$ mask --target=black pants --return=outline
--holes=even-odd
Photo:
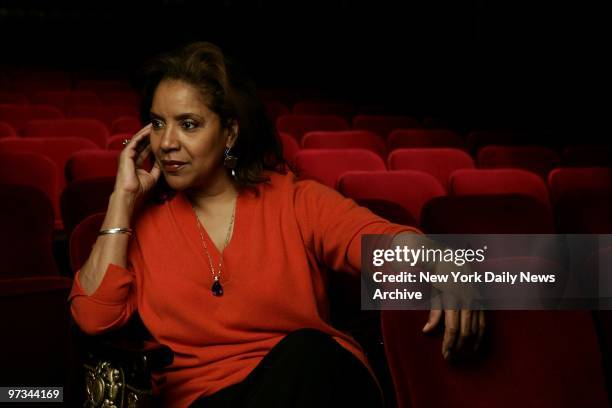
[[[243,381],[225,388],[209,396],[200,398],[192,404],[191,408],[200,407],[204,408],[235,407],[255,408],[260,407],[272,408],[303,407],[339,407],[346,406],[379,408],[383,406],[382,396],[375,381],[365,366],[350,352],[341,346],[329,335],[315,329],[300,329],[287,335],[272,349]]]

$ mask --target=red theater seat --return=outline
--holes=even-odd
[[[339,102],[323,101],[300,101],[295,103],[292,109],[292,113],[298,115],[336,115],[350,119],[355,112],[355,108],[352,104]]]
[[[4,104],[0,106],[0,120],[12,126],[19,134],[28,121],[38,119],[60,119],[64,117],[63,113],[58,109],[52,106],[40,105],[20,105]]]
[[[55,264],[52,251],[54,220],[53,207],[51,201],[44,191],[30,185],[0,184],[0,235],[0,255],[2,259],[0,263],[0,279],[58,274],[58,270]],[[4,328],[9,332],[13,328]]]
[[[93,149],[98,148],[95,144],[89,140],[78,138],[67,137],[57,138],[33,138],[10,138],[0,139],[0,153],[15,153],[24,152],[37,153],[45,156],[55,163],[55,169],[54,174],[56,178],[56,183],[57,189],[52,200],[56,213],[56,228],[61,229],[61,220],[59,208],[59,196],[65,185],[65,179],[63,170],[69,157],[74,153],[80,150]]]
[[[478,155],[478,164],[480,168],[518,168],[533,172],[545,179],[550,171],[560,165],[560,158],[555,151],[546,147],[538,146],[486,146],[479,150]]]
[[[0,144],[0,183],[13,184],[34,187],[45,193],[52,204],[54,210],[55,218],[58,228],[60,227],[59,219],[61,219],[59,203],[58,170],[57,165],[49,158],[39,153],[25,152],[3,152]]]
[[[81,221],[74,229],[70,239],[70,261],[73,272],[78,271],[87,260],[96,241],[98,233],[103,223],[105,216],[105,212],[92,214]]]
[[[550,207],[550,200],[548,191],[544,182],[541,178],[533,173],[524,170],[516,169],[461,169],[453,172],[450,177],[449,182],[449,194],[454,195],[495,194],[502,194],[513,193],[526,195],[537,199],[543,204]]]
[[[549,175],[548,183],[555,212],[557,227],[562,233],[594,233],[607,234],[612,233],[612,168],[600,167],[592,167],[590,168],[561,168],[553,170]]]
[[[66,164],[65,171],[67,180],[71,182],[79,180],[83,180],[92,178],[107,177],[115,177],[117,172],[120,152],[115,150],[85,150],[74,153],[68,160]]]
[[[81,105],[100,105],[100,100],[96,94],[90,91],[79,91],[66,90],[62,91],[41,91],[34,94],[31,99],[33,103],[53,106],[59,109],[63,112],[67,112],[72,106]]]
[[[295,157],[300,150],[299,144],[295,138],[291,135],[287,133],[283,132],[279,132],[279,137],[283,147],[283,155],[286,160],[291,163],[295,162]]]
[[[98,120],[92,119],[54,119],[52,120],[32,120],[27,123],[22,132],[24,137],[77,137],[90,140],[102,148],[106,148],[107,142],[109,135],[108,130],[104,124]]]
[[[110,196],[114,189],[115,177],[102,177],[100,178],[91,178],[79,180],[69,183],[62,193],[60,202],[65,231],[68,238],[77,224],[90,215],[99,212],[106,212]]]
[[[459,134],[451,130],[443,129],[396,129],[390,133],[387,140],[387,144],[389,151],[401,148],[419,148],[438,147],[461,148],[465,148],[465,143]]]
[[[559,168],[554,170],[549,174],[548,183],[553,200],[556,200],[565,194],[583,194],[600,193],[607,194],[612,192],[612,167],[581,167],[579,168]]]
[[[421,224],[426,233],[441,234],[551,234],[555,232],[551,209],[532,197],[518,194],[496,194],[494,195],[481,195],[449,196],[433,198],[422,208]]]
[[[137,116],[138,114],[137,107],[126,105],[112,105],[90,106],[81,106],[73,106],[69,111],[68,116],[75,118],[87,118],[100,120],[110,129],[114,120],[120,117],[127,116]]]
[[[411,117],[403,116],[368,115],[357,115],[353,117],[352,124],[352,129],[367,130],[374,132],[385,138],[395,129],[419,128],[423,126],[415,119]]]
[[[283,115],[277,119],[276,124],[277,131],[288,133],[294,136],[299,142],[304,134],[311,131],[334,131],[349,130],[349,125],[346,119],[339,116],[329,115]]]
[[[446,190],[450,176],[455,170],[462,169],[470,169],[474,168],[474,163],[472,158],[465,152],[461,150],[452,148],[412,148],[410,149],[398,149],[391,152],[388,157],[387,162],[390,170],[417,170],[425,172],[435,177]]]
[[[303,137],[301,143],[303,149],[334,149],[359,148],[372,151],[383,158],[386,158],[386,149],[384,140],[377,134],[369,131],[353,130],[347,131],[315,131],[306,133]]]
[[[132,135],[138,132],[143,126],[138,118],[134,116],[123,116],[116,119],[112,122],[110,130],[112,135],[123,133],[131,133]]]
[[[396,391],[397,401],[400,408],[448,407],[461,408],[487,407],[506,408],[529,407],[556,408],[591,407],[609,407],[606,391],[599,348],[592,319],[588,311],[487,311],[487,332],[480,353],[470,360],[454,363],[445,361],[441,354],[441,335],[424,335],[421,330],[427,320],[428,311],[398,311],[382,310],[382,328],[385,348]]]
[[[428,174],[417,171],[406,170],[402,171],[374,171],[370,172],[352,171],[344,173],[338,181],[338,190],[345,195],[357,201],[372,200],[382,200],[398,204],[408,212],[415,221],[419,222],[422,206],[432,198],[445,195],[445,190],[435,178]]]
[[[0,138],[11,137],[16,137],[17,135],[16,131],[14,130],[12,126],[7,123],[3,122],[0,122]]]
[[[346,172],[355,170],[372,171],[385,171],[385,165],[381,158],[373,152],[362,149],[310,149],[306,150],[301,150],[295,157],[295,162],[302,178],[316,180],[332,188],[335,188],[338,180],[341,175]]]

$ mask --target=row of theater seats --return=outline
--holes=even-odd
[[[312,149],[299,151],[295,159],[300,177],[317,180],[339,191],[387,219],[403,224],[421,226],[428,232],[465,233],[494,225],[497,233],[554,233],[610,233],[612,226],[610,214],[610,201],[612,194],[612,169],[603,167],[583,168],[558,168],[551,171],[546,182],[536,174],[519,169],[447,169],[448,160],[422,160],[423,166],[417,166],[418,160],[412,157],[406,162],[406,169],[389,171],[380,157],[366,150],[357,149],[339,150]],[[47,221],[37,220],[48,211],[37,211],[36,217],[23,216],[31,222],[43,224],[52,223],[57,231],[64,230],[68,236],[79,222],[88,215],[98,211],[104,211],[113,188],[119,152],[99,149],[81,150],[74,153],[59,152],[51,139],[38,140],[38,150],[9,149],[11,145],[0,141],[0,183],[34,187],[51,210]],[[51,241],[52,230],[46,233],[46,241],[34,240],[44,245]],[[13,205],[16,201],[7,198],[3,202]],[[19,210],[24,211],[29,207],[24,205]],[[64,138],[78,142],[83,140]]]
[[[552,186],[559,169],[550,170],[553,162],[546,163],[535,160],[533,155],[521,155],[538,147],[514,147],[490,146],[482,149],[481,153],[491,152],[492,157],[483,154],[489,161],[480,165],[485,168],[476,169],[473,159],[462,150],[449,148],[420,148],[395,150],[388,156],[386,165],[379,155],[364,149],[302,149],[286,155],[305,176],[316,179],[332,187],[337,188],[339,176],[346,171],[356,170],[379,171],[412,170],[427,173],[438,181],[436,188],[444,192],[457,193],[466,189],[462,180],[476,177],[480,187],[470,193],[529,192],[550,208],[545,182]],[[77,137],[62,137],[0,138],[0,154],[10,154],[3,162],[4,172],[0,180],[7,183],[19,182],[36,184],[49,194],[55,209],[59,227],[61,219],[59,202],[61,193],[68,183],[88,178],[113,176],[116,171],[119,153],[125,134],[111,138],[113,150],[104,150],[90,140]],[[603,175],[594,179],[587,179],[591,183],[599,182],[598,189],[602,191],[611,190]],[[47,159],[33,159],[25,153],[45,155]],[[41,127],[54,132],[54,127]],[[499,160],[494,159],[497,153],[502,156]],[[26,156],[14,157],[18,152]],[[283,140],[285,148],[291,145]],[[532,171],[517,171],[525,168]]]
[[[127,105],[102,105],[98,106],[92,105],[76,106],[72,108],[65,114],[57,108],[49,105],[24,105],[0,104],[0,137],[7,137],[30,136],[41,132],[41,126],[50,126],[57,134],[59,130],[66,128],[69,134],[76,134],[86,138],[97,138],[99,134],[110,135],[125,132],[133,132],[141,128],[138,118],[138,110],[135,106]],[[62,119],[73,119],[69,122]],[[67,122],[70,126],[64,125],[63,122]],[[51,122],[57,122],[56,126]],[[93,132],[93,136],[88,135]]]
[[[363,148],[374,151],[382,157],[386,157],[395,150],[401,148],[443,147],[466,150],[482,167],[505,165],[504,161],[515,165],[519,159],[526,166],[541,174],[558,165],[593,166],[612,165],[612,148],[608,145],[588,145],[588,141],[563,143],[555,142],[553,147],[533,146],[542,142],[541,134],[539,139],[530,138],[525,135],[505,130],[476,131],[468,133],[465,137],[450,129],[422,129],[411,117],[397,116],[362,115],[354,116],[352,126],[343,118],[331,115],[291,115],[280,116],[276,121],[276,126],[283,139],[286,154],[290,159],[300,148]],[[0,138],[7,137],[77,136],[89,139],[101,147],[115,146],[117,141],[142,128],[137,115],[136,105],[104,105],[74,106],[66,115],[53,106],[39,105],[20,105],[0,104]],[[493,145],[501,145],[507,148],[493,150],[487,147]],[[516,145],[527,145],[518,150]]]

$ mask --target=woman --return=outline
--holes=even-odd
[[[353,404],[360,406],[382,406],[380,391],[359,343],[327,323],[327,303],[323,267],[359,273],[361,233],[392,234],[418,231],[413,228],[389,223],[326,187],[312,181],[296,181],[283,160],[280,145],[250,82],[210,43],[196,43],[152,61],[147,71],[143,112],[150,114],[150,123],[134,135],[121,154],[115,186],[99,237],[87,261],[76,276],[70,297],[72,314],[83,331],[94,334],[124,325],[136,309],[153,337],[173,350],[176,358],[171,366],[154,377],[165,407],[199,406],[325,406]],[[149,155],[155,162],[149,172],[140,167]],[[436,325],[441,312],[432,315],[427,330]],[[150,198],[160,191],[166,191],[160,203]],[[444,351],[452,349],[452,335]],[[458,328],[459,317],[449,320]]]

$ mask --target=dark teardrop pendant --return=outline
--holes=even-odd
[[[223,294],[223,288],[219,281],[217,280],[215,280],[213,284],[211,289],[214,296],[222,296]]]

